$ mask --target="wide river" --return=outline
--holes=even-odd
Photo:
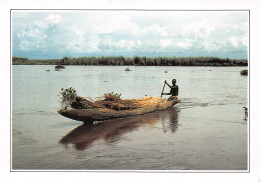
[[[248,170],[248,122],[245,116],[244,107],[248,106],[248,76],[240,76],[240,71],[246,67],[164,67],[160,66],[144,67],[130,67],[131,71],[125,71],[126,66],[68,66],[60,71],[55,71],[53,66],[32,66],[20,65],[12,67],[12,154],[11,161],[13,170],[172,170],[176,171],[205,170],[227,170],[244,171]],[[182,101],[170,109],[145,115],[114,120],[94,125],[85,125],[81,122],[65,118],[57,113],[60,107],[59,94],[61,88],[74,87],[79,95],[95,99],[105,93],[112,92],[122,94],[122,99],[142,98],[146,95],[159,97],[165,80],[170,83],[174,77],[179,87],[179,96]],[[169,92],[169,87],[164,89]]]

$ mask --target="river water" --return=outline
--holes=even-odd
[[[245,118],[244,107],[248,106],[248,76],[240,76],[240,71],[246,67],[163,67],[159,66],[145,67],[129,67],[133,71],[125,72],[125,66],[68,66],[60,71],[55,71],[53,66],[34,66],[21,65],[12,67],[12,154],[11,161],[13,170],[161,170],[186,171],[225,170],[248,171],[248,122]],[[79,121],[75,121],[59,115],[57,111],[60,107],[58,94],[61,88],[74,87],[79,95],[95,98],[109,92],[120,93],[123,99],[142,98],[146,95],[159,97],[165,80],[171,83],[172,78],[176,78],[179,89],[179,96],[182,102],[167,110],[145,115],[113,120],[95,125],[84,125]],[[169,87],[164,90],[169,92]]]

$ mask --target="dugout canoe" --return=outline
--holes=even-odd
[[[128,110],[119,110],[119,111],[107,108],[101,108],[81,109],[62,109],[58,111],[59,114],[65,117],[75,120],[86,122],[90,122],[108,120],[118,118],[122,118],[131,116],[140,115],[153,112],[160,111],[167,109],[173,106],[182,100],[176,99],[174,100],[170,100],[170,101],[166,100],[160,104],[152,105],[146,106],[148,107],[134,109]]]

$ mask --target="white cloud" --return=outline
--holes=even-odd
[[[229,40],[232,44],[234,47],[238,47],[240,41],[239,40],[237,37],[231,37]]]
[[[72,28],[76,35],[81,37],[84,36],[84,32],[83,28],[78,28],[72,27]]]
[[[24,30],[23,30],[15,35],[19,38],[20,38],[24,37],[26,33]]]
[[[48,28],[48,24],[49,25],[46,21],[34,21],[33,24],[38,27],[41,28]]]
[[[115,17],[110,15],[111,16],[105,17],[105,21],[103,20],[98,19],[94,26],[93,27],[93,31],[94,31],[98,34],[106,34],[111,33],[126,34],[137,35],[139,31],[139,29],[136,23],[132,22],[130,18],[126,17],[118,16]]]
[[[91,53],[99,54],[108,53],[112,55],[119,52],[135,55],[136,52],[151,53],[168,53],[175,56],[173,52],[186,53],[197,51],[198,53],[209,52],[228,52],[245,50],[248,45],[248,23],[247,14],[219,12],[138,12],[105,11],[90,12],[89,11],[77,13],[53,13],[37,14],[39,18],[32,13],[23,17],[26,21],[24,25],[19,20],[15,29],[18,48],[25,50],[46,48],[46,50],[56,50],[56,52],[65,52],[86,54]]]
[[[181,48],[187,49],[187,48],[191,47],[191,43],[187,42],[177,42],[176,45]]]
[[[45,20],[47,23],[52,24],[59,24],[62,20],[62,19],[59,15],[53,14],[49,14]]]
[[[160,44],[161,48],[165,48],[171,46],[169,45],[173,45],[172,44],[171,40],[167,39],[163,39],[165,40],[160,40]]]
[[[168,33],[166,32],[165,27],[162,27],[158,25],[151,25],[153,26],[149,26],[142,29],[138,29],[140,30],[136,33],[143,35],[147,34],[150,35],[155,35],[164,36],[168,36]]]
[[[53,26],[58,24],[62,22],[64,20],[61,17],[61,16],[54,14],[49,14],[45,19],[41,20],[36,20],[32,23],[35,25],[41,28],[48,28],[49,26]]]
[[[41,36],[39,29],[31,29],[31,31],[30,29],[28,33],[25,33],[29,35],[27,36],[34,37]]]
[[[43,48],[46,48],[47,46],[48,30],[49,27],[59,24],[62,20],[62,18],[58,15],[53,14],[49,14],[45,19],[37,20],[36,20],[31,23],[27,25],[16,34],[17,39],[18,37],[19,43],[19,48],[22,50],[26,51]],[[24,17],[28,17],[28,14],[27,16]]]
[[[113,39],[106,39],[99,42],[99,49],[103,50],[103,49],[105,50],[109,50],[113,51],[118,50],[130,50],[135,47],[137,46],[135,45],[137,45],[135,41],[131,40],[121,40],[117,42],[112,40]]]
[[[27,40],[23,40],[21,41],[19,46],[21,50],[28,51],[30,49],[31,45],[29,41]]]
[[[13,18],[18,18],[16,19],[25,18],[29,16],[29,12],[13,12],[12,16],[13,14]]]

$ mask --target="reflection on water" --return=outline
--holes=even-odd
[[[150,126],[153,127],[156,123],[161,122],[162,124],[162,129],[165,134],[169,130],[174,134],[178,127],[178,111],[174,108],[172,108],[167,110],[159,112],[143,115],[135,116],[127,118],[109,120],[101,123],[95,124],[84,124],[74,129],[61,139],[60,142],[66,146],[69,144],[73,144],[77,150],[83,150],[89,148],[94,141],[99,139],[103,139],[106,143],[110,143],[118,141],[121,139],[121,136],[128,132],[132,132],[140,127]]]
[[[172,109],[163,116],[164,119],[162,121],[163,129],[164,133],[165,133],[170,130],[172,132],[170,133],[175,133],[178,127],[178,111],[177,111],[174,109]]]

